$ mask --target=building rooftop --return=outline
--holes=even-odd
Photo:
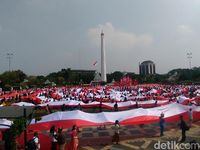
[[[154,64],[154,62],[150,60],[146,60],[148,61],[144,61],[140,64],[150,64],[148,63]]]

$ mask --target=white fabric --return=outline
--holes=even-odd
[[[45,103],[38,105],[41,106],[46,106],[48,104],[50,106],[60,106],[64,104],[66,105],[77,106],[80,104],[82,106],[99,105],[100,103],[101,102],[97,102],[95,101],[87,104],[82,102],[83,101],[70,100],[66,101],[62,100],[64,101],[58,101]],[[135,105],[137,103],[134,101],[129,101],[125,102],[118,102],[118,106],[119,108],[122,107],[127,107],[131,105]],[[139,100],[138,105],[155,104],[155,100],[150,100],[146,101],[140,101]],[[105,106],[111,107],[114,108],[114,104],[116,103],[101,103]],[[168,100],[164,100],[160,101],[158,99],[157,104],[164,104],[168,102]]]
[[[0,119],[0,129],[3,129],[10,128],[11,124],[12,126],[12,121],[5,119]]]
[[[182,95],[177,97],[177,101],[180,103],[182,103],[186,100],[190,98],[188,98]]]
[[[16,106],[36,106],[34,104],[26,102],[20,102],[18,103],[14,103],[11,105]]]

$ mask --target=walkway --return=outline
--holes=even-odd
[[[80,140],[80,144],[79,149],[82,150],[144,150],[146,149],[151,150],[155,149],[153,145],[159,142],[158,141],[162,142],[173,141],[179,142],[181,134],[179,127],[178,129],[176,122],[172,124],[167,124],[167,126],[165,134],[163,137],[159,137],[159,126],[156,124],[152,124],[141,126],[122,126],[120,130],[120,137],[121,141],[118,145],[114,144],[111,143],[111,139],[113,134],[113,126],[108,126],[104,129],[100,130],[94,127],[87,128],[83,128],[80,134],[79,133]],[[186,143],[188,143],[194,140],[200,144],[200,121],[195,123],[194,123],[192,127],[187,133],[187,138]],[[69,129],[66,134],[69,135]]]

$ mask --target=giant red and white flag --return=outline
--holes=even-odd
[[[200,118],[200,107],[196,106],[187,106],[180,104],[176,103],[172,103],[167,105],[153,108],[144,109],[142,108],[134,109],[126,111],[112,112],[90,113],[83,112],[78,110],[72,111],[57,112],[41,117],[41,121],[40,119],[36,124],[35,119],[32,120],[30,126],[29,124],[29,129],[36,130],[43,130],[48,129],[53,125],[57,125],[55,126],[66,128],[70,128],[75,124],[80,127],[89,126],[96,126],[104,124],[112,124],[117,120],[119,120],[121,125],[128,125],[141,124],[158,122],[161,113],[164,113],[165,120],[171,122],[175,122],[179,121],[179,115],[183,115],[184,119],[188,119],[188,111],[191,107],[193,111],[193,119],[195,120],[199,120]]]

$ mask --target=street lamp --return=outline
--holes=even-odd
[[[10,69],[11,67],[11,60],[13,56],[13,53],[7,53],[7,58],[9,62],[9,72],[12,70]]]
[[[187,56],[189,63],[189,69],[191,69],[191,64],[192,54],[193,53],[189,52],[188,51]]]

